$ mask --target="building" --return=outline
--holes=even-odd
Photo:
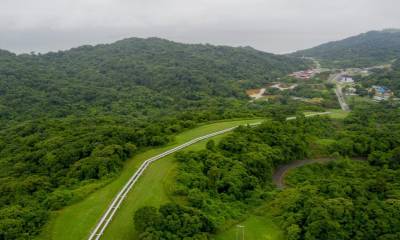
[[[387,91],[389,90],[385,87],[383,86],[379,86],[373,85],[375,86],[371,86],[373,87],[371,88],[375,90],[375,93],[379,94],[383,94]]]
[[[345,75],[344,74],[340,80],[340,82],[345,83],[354,83],[354,79],[352,77]]]
[[[301,71],[295,72],[289,75],[290,76],[294,77],[298,79],[307,80],[311,78],[317,73],[318,73],[318,71],[314,69],[310,69],[310,70]]]
[[[391,90],[384,86],[378,86],[375,85],[369,90],[374,94],[373,99],[376,101],[390,100],[388,99],[393,96],[393,92]]]

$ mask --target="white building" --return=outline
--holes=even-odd
[[[342,75],[341,82],[346,83],[354,83],[354,79],[352,77],[348,76],[343,76]]]

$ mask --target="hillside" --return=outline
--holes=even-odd
[[[145,39],[131,38],[114,43],[94,46],[85,46],[61,52],[35,55],[18,55],[5,51],[0,51],[0,193],[0,239],[31,239],[40,232],[43,226],[48,220],[51,211],[81,200],[94,190],[115,178],[120,172],[126,160],[147,148],[164,145],[172,142],[173,136],[202,122],[231,118],[262,116],[269,115],[273,106],[253,104],[251,108],[244,93],[245,88],[268,82],[295,70],[306,68],[308,63],[291,57],[274,55],[247,48],[239,48],[182,44],[155,38]],[[277,106],[277,112],[284,114],[288,111],[296,111],[296,106]]]
[[[98,113],[114,113],[130,114],[135,111],[137,115],[143,115],[144,108],[163,109],[170,108],[178,101],[182,107],[213,98],[245,98],[243,89],[252,86],[267,82],[295,70],[306,68],[306,62],[294,58],[266,53],[250,48],[236,48],[219,46],[182,44],[155,38],[144,39],[132,38],[113,43],[94,46],[84,46],[66,51],[41,55],[16,55],[6,52],[0,52],[0,117],[7,119],[30,119],[43,116],[62,117],[73,114],[86,114],[89,110]]]
[[[313,48],[299,51],[298,51],[290,55],[301,57],[299,56],[313,57],[319,59],[324,66],[339,67],[364,67],[376,65],[389,62],[400,57],[400,30],[392,30],[375,31],[372,31],[338,41],[329,42]]]

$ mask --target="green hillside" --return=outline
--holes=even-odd
[[[219,46],[182,44],[155,38],[146,39],[132,38],[113,43],[94,46],[84,46],[66,51],[44,54],[30,55],[26,54],[18,55],[5,51],[0,51],[0,193],[0,239],[30,239],[39,233],[49,218],[51,212],[80,201],[99,188],[112,181],[119,175],[127,160],[148,148],[163,146],[172,142],[175,135],[204,122],[243,117],[269,116],[274,113],[285,114],[296,112],[298,107],[279,104],[251,104],[243,92],[246,88],[271,81],[292,71],[308,67],[308,62],[285,56],[279,56],[258,51],[251,48],[236,48]]]
[[[400,57],[400,30],[392,29],[379,31],[372,31],[348,38],[323,44],[316,47],[304,50],[298,51],[290,55],[299,57],[301,56],[312,57],[321,60],[322,65],[334,67],[366,67],[389,62]]]
[[[245,98],[244,89],[271,81],[292,71],[307,68],[307,62],[294,58],[266,53],[250,48],[236,48],[220,46],[182,44],[156,38],[143,39],[131,38],[114,43],[94,46],[84,46],[67,51],[37,55],[17,55],[4,51],[0,52],[0,114],[2,120],[25,120],[44,116],[55,117],[92,113],[97,114],[116,114],[139,116],[148,115],[150,108],[152,113],[167,113],[163,110],[181,110],[205,105],[213,99],[226,98]]]

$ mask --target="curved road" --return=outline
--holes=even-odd
[[[280,189],[282,189],[286,187],[284,179],[286,175],[290,170],[306,165],[316,163],[324,163],[336,160],[335,158],[323,158],[319,159],[312,159],[300,160],[294,161],[288,164],[282,165],[277,168],[273,175],[273,183]]]
[[[208,134],[194,139],[190,141],[178,146],[158,155],[146,160],[142,164],[118,193],[111,203],[94,228],[87,240],[99,240],[107,227],[112,220],[116,212],[120,206],[130,190],[143,173],[149,166],[152,163],[162,158],[203,140],[232,131],[239,126],[228,128],[223,130]],[[321,113],[317,113],[306,115],[306,117],[311,117],[313,116],[330,114],[330,112],[325,112]],[[291,120],[295,119],[295,117],[289,117],[285,120]],[[262,122],[257,123],[249,124],[251,126],[258,125]]]
[[[285,178],[288,172],[291,170],[302,166],[311,164],[316,163],[327,163],[332,161],[339,160],[336,158],[320,158],[316,159],[310,159],[293,161],[293,162],[283,165],[279,166],[275,171],[273,175],[273,183],[278,187],[276,188],[282,189],[286,187],[285,182]],[[358,161],[362,161],[366,159],[362,158],[352,158],[352,160]]]

